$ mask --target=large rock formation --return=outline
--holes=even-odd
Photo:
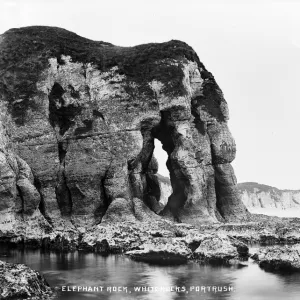
[[[240,193],[241,199],[250,212],[268,214],[282,216],[293,216],[295,217],[300,216],[300,190],[281,190],[277,188],[266,185],[256,183],[252,182],[247,182],[243,183],[240,183],[237,185],[239,193]]]
[[[51,27],[28,27],[6,31],[0,38],[0,203],[2,229],[9,224],[28,222],[33,215],[41,224],[43,216],[54,227],[60,224],[73,224],[77,228],[87,227],[105,220],[136,220],[134,199],[142,201],[155,212],[160,195],[155,163],[153,158],[154,138],[159,139],[168,155],[168,162],[173,192],[160,214],[175,220],[194,223],[240,220],[248,218],[248,212],[238,197],[234,172],[230,163],[235,157],[236,147],[227,125],[228,117],[227,104],[211,73],[207,71],[192,48],[182,42],[174,40],[159,44],[149,44],[132,47],[119,47],[108,43],[89,40],[63,29]]]

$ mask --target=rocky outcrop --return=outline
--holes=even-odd
[[[237,224],[226,224],[218,226],[216,229],[217,232],[222,234],[229,235],[247,244],[259,244],[263,245],[286,244],[295,244],[300,242],[300,218],[285,218],[273,217],[261,215],[252,215],[252,222],[243,223]]]
[[[295,271],[300,272],[300,244],[294,245],[276,246],[260,248],[257,253],[256,253],[251,257],[258,262],[260,267],[266,270],[271,271]]]
[[[281,190],[273,187],[252,182],[247,182],[245,183],[240,183],[237,185],[239,193],[243,202],[250,212],[267,214],[290,217],[291,216],[295,217],[300,215],[300,190]]]
[[[193,257],[198,260],[202,262],[206,262],[216,264],[234,264],[239,262],[242,257],[247,258],[248,256],[248,249],[247,245],[243,244],[244,243],[238,241],[233,238],[229,238],[228,236],[220,234],[214,235],[208,235],[204,237],[201,241],[199,246],[193,253]]]
[[[7,263],[0,261],[0,299],[30,299],[34,300],[45,299],[50,299],[52,291],[48,284],[42,275],[26,266],[22,264],[15,264]]]
[[[181,228],[183,234],[179,237],[173,234],[171,230],[164,232],[164,236],[156,233],[155,235],[149,236],[147,240],[143,242],[134,249],[127,251],[126,253],[131,259],[145,262],[153,264],[167,265],[170,264],[183,264],[190,260],[196,261],[202,263],[236,265],[242,261],[248,259],[248,246],[232,237],[222,234],[202,234],[194,229],[186,229]]]
[[[191,251],[184,242],[175,238],[160,238],[156,239],[152,239],[152,241],[141,245],[138,250],[132,250],[125,253],[132,259],[138,261],[146,262],[151,264],[168,265],[175,265],[182,264],[186,263],[191,254]]]
[[[105,221],[139,220],[148,216],[147,208],[171,220],[188,222],[196,224],[248,219],[249,213],[238,197],[234,172],[230,163],[235,158],[236,146],[227,124],[229,118],[227,104],[212,74],[207,71],[192,48],[180,41],[142,45],[134,47],[119,47],[108,43],[91,41],[63,29],[51,27],[28,27],[17,29],[12,29],[0,36],[0,222],[7,235],[15,235],[19,230],[26,235],[29,231],[18,228],[10,231],[16,220],[30,222],[35,215],[34,227],[40,228],[40,223],[44,222],[62,231],[83,233],[86,229]],[[154,139],[159,139],[168,155],[168,165],[173,192],[161,212],[160,192],[155,161],[153,157]],[[44,229],[38,229],[41,235],[47,234]],[[139,199],[145,206],[133,199]],[[136,211],[136,203],[140,210]]]

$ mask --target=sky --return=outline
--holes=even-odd
[[[0,0],[0,34],[11,28],[34,25],[45,25],[62,27],[90,39],[106,41],[116,45],[129,46],[151,42],[163,42],[175,39],[184,41],[194,48],[200,59],[215,78],[222,90],[229,106],[230,116],[229,127],[236,141],[237,147],[237,155],[233,164],[238,182],[253,181],[283,189],[300,189],[300,138],[299,134],[300,124],[300,1],[296,0],[171,0],[80,0]],[[161,149],[156,155],[159,159],[160,171],[163,175],[169,175],[165,165],[166,157]]]

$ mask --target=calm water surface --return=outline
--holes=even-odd
[[[300,299],[300,274],[288,274],[282,275],[265,272],[258,267],[254,262],[250,261],[247,267],[239,268],[203,266],[193,263],[181,266],[152,266],[142,263],[132,261],[125,256],[119,255],[104,257],[96,254],[72,253],[65,254],[50,252],[43,252],[39,250],[24,250],[10,249],[0,244],[0,260],[16,263],[23,263],[43,274],[51,286],[56,288],[57,292],[55,299],[70,299],[74,300],[89,299],[102,299],[117,300],[121,299],[160,300],[199,299],[262,300],[295,300]],[[103,292],[62,292],[62,286],[78,286],[103,287]],[[185,288],[187,292],[172,292],[164,291],[156,292],[134,291],[135,288],[148,287],[167,288],[172,287]],[[234,291],[212,292],[195,291],[203,286],[232,286]],[[110,287],[127,287],[127,292],[109,292],[105,290]]]

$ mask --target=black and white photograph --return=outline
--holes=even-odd
[[[295,300],[300,299],[300,14],[299,0],[0,0],[0,299],[7,300],[257,300]]]

